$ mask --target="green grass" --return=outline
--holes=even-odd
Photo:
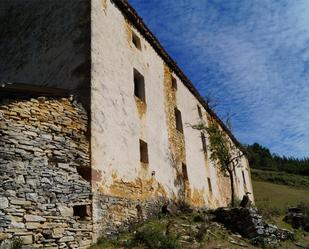
[[[252,180],[252,181],[256,207],[257,206],[265,219],[269,222],[276,225],[281,228],[291,230],[289,231],[294,231],[294,241],[288,241],[282,242],[280,248],[285,249],[298,249],[299,247],[295,245],[295,242],[305,245],[307,245],[309,241],[309,234],[304,232],[300,230],[293,230],[290,224],[285,223],[283,219],[286,213],[287,207],[297,206],[302,203],[303,206],[309,207],[309,187],[292,187],[288,185],[281,185],[268,182]]]
[[[292,174],[289,174],[285,172],[273,171],[260,170],[256,169],[251,169],[251,175],[253,180],[258,181],[265,181],[277,184],[286,185],[294,187],[304,188],[309,189],[309,176],[304,176]]]
[[[284,185],[275,184],[267,182],[260,181],[256,181],[252,180],[256,206],[263,211],[269,212],[275,215],[280,215],[284,214],[287,208],[294,206],[296,206],[302,202],[309,207],[309,188],[304,188],[302,189]]]

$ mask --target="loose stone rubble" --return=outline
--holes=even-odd
[[[75,248],[87,248],[92,242],[92,222],[91,215],[80,217],[74,211],[74,205],[85,205],[88,209],[91,204],[91,186],[89,180],[84,179],[78,172],[81,167],[90,169],[89,154],[89,144],[87,136],[87,114],[81,106],[65,98],[47,99],[40,97],[35,99],[15,100],[2,101],[0,105],[0,238],[0,244],[5,245],[9,239],[20,237],[24,245],[23,248],[46,248],[50,249]]]
[[[302,229],[305,231],[309,232],[309,216],[304,213],[304,209],[303,211],[301,208],[290,208],[289,207],[288,212],[284,219],[287,223],[291,224],[294,229]]]
[[[238,233],[242,236],[251,239],[253,243],[274,248],[279,247],[278,243],[283,240],[292,239],[293,235],[290,231],[283,229],[279,229],[276,225],[269,224],[264,221],[262,216],[257,213],[257,209],[253,208],[218,208],[213,213],[215,221],[222,223],[229,229],[234,232]]]

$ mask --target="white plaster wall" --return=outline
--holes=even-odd
[[[142,43],[142,52],[135,48],[128,40],[128,32],[125,19],[121,12],[110,1],[92,0],[92,51],[91,105],[92,111],[91,116],[92,122],[91,126],[92,138],[91,142],[92,160],[92,167],[101,172],[101,179],[93,184],[94,188],[100,187],[105,194],[109,194],[109,187],[114,181],[113,175],[126,181],[133,181],[138,177],[150,177],[151,172],[155,170],[155,178],[165,189],[170,197],[176,190],[174,183],[175,174],[168,159],[169,149],[164,103],[164,64],[162,60],[148,43],[135,31],[140,36]],[[191,128],[188,124],[196,124],[200,120],[197,109],[198,102],[192,93],[180,81],[176,76],[178,84],[177,95],[177,107],[181,111],[183,120],[186,154],[186,162],[191,190],[198,190],[205,199],[206,204],[212,207],[224,205],[226,200],[221,199],[217,170],[211,161],[205,162],[200,132]],[[141,119],[136,106],[134,95],[133,68],[137,69],[145,78],[147,110],[145,114]],[[142,171],[139,160],[139,139],[142,139],[148,143],[149,161],[149,171]],[[241,169],[237,169],[237,193],[240,198],[245,191],[243,186]],[[247,190],[252,193],[252,188],[250,179],[246,168]],[[207,177],[211,177],[212,187],[212,195],[210,195]],[[245,157],[242,161],[243,167],[248,168]],[[206,120],[205,111],[202,107],[205,122]]]
[[[198,113],[197,104],[201,107],[203,113],[205,113],[202,107],[191,93],[183,84],[178,77],[174,76],[177,79],[178,85],[176,96],[177,108],[182,112],[182,118],[184,126],[184,131],[186,154],[186,163],[188,172],[188,176],[190,185],[192,191],[197,190],[202,191],[207,204],[211,204],[210,198],[211,196],[208,185],[207,181],[207,177],[211,177],[213,182],[212,187],[214,195],[218,195],[218,191],[215,187],[216,178],[212,178],[212,168],[208,165],[210,164],[205,162],[205,158],[203,150],[200,131],[192,128],[191,125],[198,124],[201,120]],[[207,120],[203,118],[204,122]]]
[[[155,171],[155,177],[165,188],[170,194],[176,190],[173,184],[174,172],[169,165],[168,156],[168,138],[164,107],[163,74],[163,61],[142,37],[142,52],[135,48],[133,44],[129,44],[125,20],[121,12],[108,0],[106,8],[102,5],[103,1],[93,0],[92,5],[92,94],[92,166],[101,171],[105,193],[109,194],[108,187],[113,181],[112,174],[116,173],[117,177],[129,182],[141,175],[139,144],[139,138],[148,143],[149,163],[148,178],[152,171]],[[142,120],[139,116],[134,97],[133,67],[145,76],[145,81],[147,110]]]

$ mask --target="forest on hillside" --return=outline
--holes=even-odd
[[[248,154],[249,163],[252,168],[257,169],[275,171],[285,172],[289,173],[309,176],[309,158],[304,158],[300,159],[298,158],[281,156],[271,153],[269,149],[257,143],[253,143],[255,144],[245,146],[247,150]]]

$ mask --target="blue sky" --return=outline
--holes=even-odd
[[[218,101],[219,105],[215,108],[220,117],[224,117],[227,112],[232,113],[233,132],[240,142],[249,144],[257,142],[269,148],[272,152],[283,155],[299,157],[309,156],[309,0],[176,0],[129,0],[148,26],[159,39],[161,43],[171,55],[200,92],[202,96],[209,94]]]

